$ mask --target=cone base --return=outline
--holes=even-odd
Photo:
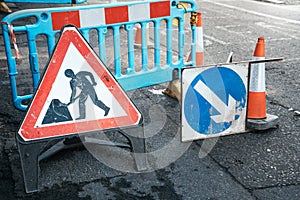
[[[267,114],[265,119],[248,119],[247,122],[247,128],[257,130],[266,130],[272,128],[276,128],[274,127],[278,126],[279,120],[278,116],[269,114]]]

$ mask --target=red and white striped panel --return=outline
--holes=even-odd
[[[202,15],[201,13],[197,13],[197,17],[196,30],[197,31],[196,38],[196,52],[203,52],[204,50],[203,34],[202,21]]]
[[[201,13],[197,13],[196,33],[196,66],[203,66],[204,64],[204,47],[203,34],[202,19],[202,15]]]
[[[73,11],[59,12],[55,12],[51,13],[52,22],[52,26],[53,30],[61,30],[62,27],[67,24],[72,24],[78,28],[93,27],[118,23],[119,23],[148,20],[153,18],[166,17],[170,16],[170,1],[161,1],[157,2],[154,2],[124,6],[111,7],[107,8],[100,8],[77,10]]]

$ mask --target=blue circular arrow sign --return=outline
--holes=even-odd
[[[188,88],[184,100],[184,117],[192,129],[201,134],[215,134],[223,132],[231,126],[233,122],[239,118],[243,109],[246,105],[247,94],[245,86],[240,76],[233,70],[226,67],[214,67],[205,70],[195,77]]]

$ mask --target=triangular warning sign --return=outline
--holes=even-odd
[[[27,113],[18,133],[25,141],[29,141],[95,131],[135,125],[139,124],[142,118],[141,114],[129,98],[116,80],[95,53],[84,38],[75,27],[70,26],[64,28],[49,63],[44,75],[28,109]]]

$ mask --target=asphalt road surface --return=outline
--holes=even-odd
[[[159,151],[169,144],[171,140],[177,136],[180,129],[180,106],[177,100],[165,96],[161,92],[167,85],[163,84],[130,92],[129,95],[145,117],[145,129],[149,136],[146,140],[148,152],[154,151],[161,152],[162,159],[169,160],[178,150],[187,149],[184,153],[167,166],[147,173],[135,173],[116,170],[114,166],[109,167],[106,160],[99,160],[92,156],[93,149],[85,148],[77,148],[63,151],[40,163],[40,192],[31,194],[25,194],[20,161],[15,142],[15,135],[25,114],[13,108],[11,101],[5,56],[3,48],[3,41],[1,41],[0,92],[1,96],[0,111],[0,199],[153,199],[286,199],[300,199],[300,102],[299,98],[300,90],[299,70],[300,60],[300,8],[299,1],[285,1],[279,4],[267,2],[247,0],[225,0],[211,0],[207,1],[198,1],[199,9],[203,14],[203,20],[205,55],[205,64],[211,64],[225,62],[230,51],[234,52],[233,61],[248,60],[252,58],[253,51],[258,37],[264,37],[266,44],[266,58],[285,57],[283,62],[266,63],[266,80],[268,113],[278,115],[280,119],[279,127],[261,132],[252,132],[192,142],[185,146],[178,145],[174,152],[166,151]],[[123,152],[112,148],[98,146],[95,150],[107,158],[112,156],[111,152],[118,154]],[[133,164],[121,154],[121,159],[116,161],[120,166]],[[29,5],[10,4],[14,10],[31,7]],[[90,1],[96,3],[101,1]]]

